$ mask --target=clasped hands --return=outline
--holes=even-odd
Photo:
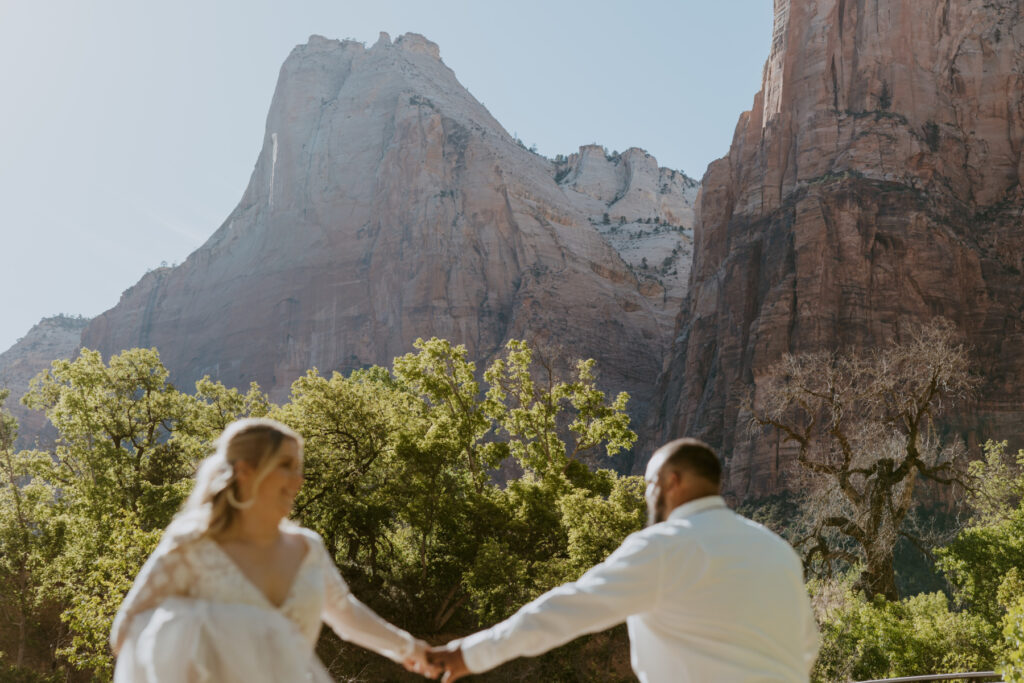
[[[470,673],[465,664],[459,644],[455,642],[444,646],[431,647],[423,641],[417,640],[412,654],[402,662],[405,669],[432,679],[442,676],[441,683],[452,683]]]

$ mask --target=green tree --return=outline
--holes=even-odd
[[[194,400],[189,402],[193,411],[185,422],[188,428],[186,433],[201,437],[203,449],[232,422],[243,417],[262,417],[267,415],[272,407],[267,396],[255,382],[250,383],[249,389],[244,393],[236,389],[226,387],[219,382],[212,381],[208,375],[196,382]]]
[[[6,673],[14,676],[16,671],[26,671],[29,663],[38,664],[45,656],[32,657],[33,652],[48,653],[48,641],[55,637],[49,617],[52,607],[43,587],[41,578],[61,543],[62,527],[49,518],[49,510],[54,494],[49,487],[31,479],[31,474],[45,455],[34,451],[15,452],[14,445],[17,435],[17,422],[3,407],[10,391],[0,389],[0,614],[15,630],[13,647],[10,653],[12,670]]]
[[[998,624],[1005,612],[1005,606],[999,598],[1001,586],[1014,569],[1024,567],[1024,508],[1017,508],[1006,519],[995,522],[973,525],[962,531],[952,543],[937,551],[938,563],[955,588],[955,593],[960,604],[982,616],[991,623]]]
[[[996,629],[979,615],[950,609],[947,597],[941,592],[921,594],[897,601],[888,601],[879,594],[872,601],[848,587],[833,598],[825,609],[821,625],[822,644],[811,680],[823,683],[939,673],[952,673],[987,669],[994,662],[993,646],[996,642]]]
[[[1003,662],[999,669],[1007,683],[1024,683],[1024,597],[1020,597],[1010,608],[1005,619],[1003,632],[1005,640]]]
[[[391,468],[403,414],[415,421],[415,405],[392,381],[385,369],[357,370],[347,377],[337,372],[327,379],[314,369],[294,382],[289,402],[274,412],[274,416],[298,430],[305,438],[305,483],[296,501],[295,514],[307,525],[319,532],[345,567],[364,567],[371,576],[381,570],[382,556],[389,552],[388,534],[396,525],[389,499],[388,472]]]
[[[1015,454],[1007,453],[1007,441],[997,442],[990,440],[983,445],[983,458],[969,464],[972,485],[968,493],[968,501],[980,523],[996,522],[1010,518],[1024,500],[1024,448]]]
[[[1006,452],[1006,442],[989,441],[984,446],[985,458],[970,464],[977,483],[969,498],[976,511],[975,519],[946,547],[938,551],[938,563],[953,586],[956,599],[961,608],[978,615],[994,628],[1002,631],[1004,639],[999,649],[1006,681],[1024,681],[1024,629],[1021,624],[1024,611],[1024,505],[1021,500],[1024,488],[1024,450],[1012,455]]]
[[[559,504],[564,524],[568,532],[568,554],[567,569],[570,576],[575,578],[594,565],[604,560],[621,542],[625,537],[643,527],[647,513],[643,495],[645,487],[644,479],[638,476],[620,477],[607,469],[596,473],[595,478],[607,483],[607,493],[576,489],[561,498]]]
[[[62,617],[71,629],[71,643],[60,651],[76,668],[92,671],[99,678],[109,677],[112,664],[106,640],[116,608],[163,527],[167,524],[187,493],[197,453],[189,452],[175,435],[177,425],[189,414],[190,404],[171,384],[155,350],[134,349],[112,357],[108,366],[98,352],[84,349],[76,360],[60,360],[34,378],[22,402],[31,408],[44,411],[59,434],[53,453],[38,461],[33,480],[60,489],[50,517],[63,525],[65,536],[61,552],[45,573],[45,587],[60,599],[65,607]]]
[[[424,402],[434,425],[434,434],[440,435],[465,457],[476,487],[479,492],[486,480],[485,467],[495,467],[505,453],[501,450],[483,445],[482,440],[492,426],[479,399],[480,387],[475,377],[476,365],[468,360],[465,346],[453,346],[446,340],[434,338],[427,341],[418,338],[413,345],[420,353],[406,355],[395,359],[393,369],[395,379]]]
[[[61,505],[93,520],[131,510],[145,529],[163,528],[185,497],[198,453],[189,451],[177,434],[177,426],[188,416],[191,402],[173,387],[155,349],[133,349],[114,356],[105,365],[99,352],[83,349],[76,360],[60,360],[33,379],[23,401],[31,409],[43,410],[59,434],[53,456],[53,466],[45,471],[43,479],[61,488]]]
[[[394,376],[382,367],[356,371],[347,377],[335,372],[329,379],[312,370],[293,384],[291,400],[274,414],[301,432],[306,440],[306,483],[296,502],[296,513],[302,522],[321,533],[356,589],[371,589],[377,596],[373,606],[396,619],[414,615],[421,629],[436,630],[444,626],[466,601],[460,582],[461,573],[476,553],[475,528],[492,516],[477,511],[493,495],[486,483],[487,454],[478,439],[490,427],[480,411],[472,365],[465,360],[465,349],[437,340],[416,343],[420,352],[396,359]]]
[[[63,603],[62,618],[71,630],[70,643],[58,652],[77,668],[91,672],[99,679],[109,678],[112,664],[107,639],[114,614],[138,571],[190,489],[197,461],[211,451],[211,441],[228,422],[250,412],[265,413],[269,404],[256,386],[245,395],[204,378],[197,385],[197,396],[181,393],[172,385],[155,349],[130,349],[111,357],[107,364],[96,350],[83,349],[77,359],[56,361],[33,380],[23,402],[32,409],[43,410],[59,433],[53,452],[33,457],[32,486],[60,493],[47,499],[46,523],[62,531],[60,550],[42,572],[44,590]]]
[[[596,384],[594,359],[576,361],[574,376],[568,382],[559,378],[551,361],[536,354],[524,341],[511,340],[506,344],[505,355],[496,359],[483,375],[489,386],[485,409],[497,426],[497,434],[507,434],[509,451],[522,466],[544,476],[558,472],[565,473],[571,463],[603,447],[609,456],[633,445],[637,435],[630,429],[626,406],[630,397],[623,391],[609,404]]]
[[[38,595],[51,596],[67,630],[59,655],[97,680],[109,679],[112,664],[106,640],[116,608],[190,487],[197,460],[210,452],[211,442],[227,424],[241,416],[271,414],[298,429],[306,439],[306,483],[295,504],[298,520],[321,533],[356,593],[388,617],[423,633],[462,633],[505,616],[554,585],[575,578],[643,524],[642,481],[586,467],[632,444],[624,393],[609,401],[597,387],[594,361],[579,361],[562,374],[524,342],[513,342],[483,373],[483,384],[464,347],[435,339],[416,342],[416,352],[396,359],[393,369],[374,368],[326,377],[313,370],[294,382],[289,403],[274,407],[256,385],[239,392],[204,377],[190,396],[175,389],[155,350],[133,349],[103,361],[99,354],[85,349],[75,361],[59,361],[33,381],[25,404],[45,412],[59,433],[54,449],[49,453],[1,451],[6,485],[0,491],[1,609],[39,614]],[[558,677],[573,669],[555,655],[526,670]],[[327,636],[328,655],[345,648],[343,676],[367,661]],[[36,582],[21,591],[18,576]]]

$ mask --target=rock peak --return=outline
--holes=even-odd
[[[292,52],[292,57],[306,57],[325,54],[330,55],[341,49],[343,54],[350,50],[356,49],[361,53],[384,50],[396,47],[409,54],[422,54],[442,63],[439,46],[421,34],[413,33],[406,33],[397,37],[393,42],[389,33],[381,31],[376,42],[368,48],[366,43],[351,38],[342,40],[329,38],[318,34],[311,34],[306,43],[296,46]]]
[[[578,182],[549,160],[517,143],[440,59],[438,45],[411,32],[392,39],[382,33],[374,46],[313,36],[283,64],[268,115],[264,145],[240,204],[207,243],[176,268],[152,272],[125,293],[118,305],[89,324],[81,342],[108,354],[133,346],[157,347],[177,386],[187,386],[205,375],[235,387],[257,381],[276,401],[286,399],[291,381],[314,366],[325,372],[386,364],[410,350],[413,339],[437,336],[465,345],[471,357],[485,363],[515,337],[563,347],[601,364],[604,390],[629,392],[634,416],[644,412],[660,369],[681,296],[659,280],[684,277],[690,259],[684,218],[692,212],[687,190],[652,164],[609,163],[601,150],[593,155],[601,167]],[[607,465],[628,470],[629,453]],[[201,307],[192,292],[203,292]]]
[[[305,45],[301,45],[297,47],[324,48],[332,48],[340,46],[343,42],[337,39],[333,39],[317,34],[311,34]],[[352,41],[344,41],[347,42],[354,42]]]
[[[428,55],[436,59],[441,60],[439,46],[422,35],[415,33],[406,33],[396,39],[394,45],[411,52]]]

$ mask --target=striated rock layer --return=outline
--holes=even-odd
[[[44,442],[53,435],[47,431],[47,421],[44,413],[30,410],[21,405],[20,400],[28,390],[30,380],[43,370],[47,369],[54,360],[74,358],[79,348],[82,332],[89,322],[87,318],[60,315],[42,319],[28,333],[0,355],[0,388],[9,389],[11,393],[4,407],[19,421],[19,437],[15,447],[28,448],[33,446],[37,438]]]
[[[373,47],[315,37],[293,51],[283,66],[268,117],[264,145],[244,197],[219,230],[180,266],[153,271],[124,293],[118,305],[95,319],[84,332],[82,345],[110,354],[132,346],[156,346],[180,387],[207,374],[234,387],[256,380],[277,400],[285,399],[292,380],[314,366],[325,372],[389,363],[394,356],[410,351],[413,339],[437,335],[466,345],[472,357],[483,361],[497,352],[508,338],[521,337],[563,348],[568,355],[597,357],[605,389],[631,391],[638,415],[648,403],[672,334],[675,312],[662,289],[645,287],[594,226],[595,216],[608,211],[617,193],[632,189],[637,196],[621,203],[632,217],[685,220],[694,181],[660,168],[640,151],[632,152],[638,176],[611,177],[607,197],[558,185],[560,166],[525,149],[464,89],[440,59],[436,44],[410,33],[393,41],[385,33]],[[587,176],[588,164],[577,158],[571,162],[576,175]]]
[[[654,439],[678,433],[695,433],[721,448],[727,460],[728,488],[736,496],[759,495],[776,490],[787,455],[774,441],[747,438],[742,404],[747,392],[782,353],[841,346],[870,347],[899,337],[907,321],[942,315],[955,321],[973,346],[985,382],[962,427],[970,439],[1020,437],[1024,418],[1024,207],[1021,178],[1024,167],[1024,10],[1017,0],[912,1],[908,0],[776,0],[772,48],[752,110],[741,116],[729,154],[708,167],[698,201],[691,287],[668,372],[661,378]]]

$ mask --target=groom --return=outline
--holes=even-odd
[[[484,672],[518,656],[536,656],[584,634],[600,631],[625,621],[629,629],[632,668],[642,683],[703,683],[714,681],[806,682],[818,648],[818,633],[803,581],[801,562],[791,547],[769,530],[730,511],[719,493],[721,466],[712,448],[695,439],[677,439],[656,450],[646,470],[649,527],[631,535],[605,561],[590,569],[578,581],[555,588],[528,604],[504,622],[427,653],[431,663],[447,669],[443,681],[449,683],[471,673]]]

